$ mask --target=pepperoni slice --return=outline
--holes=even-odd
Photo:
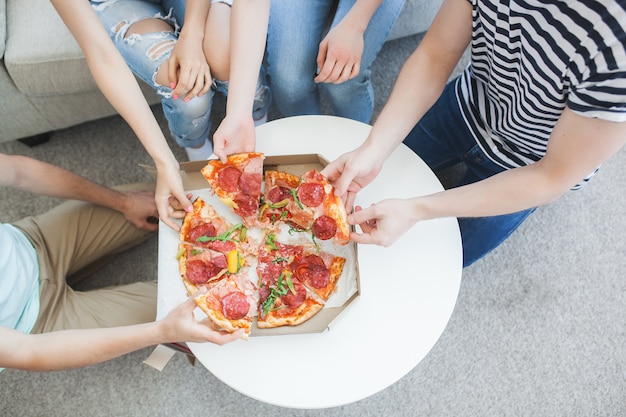
[[[299,306],[303,303],[306,298],[306,289],[301,283],[294,280],[293,284],[296,294],[293,294],[290,289],[286,294],[281,297],[282,302],[289,308],[295,308]]]
[[[189,239],[191,243],[196,243],[201,246],[205,246],[207,242],[197,242],[197,239],[203,236],[212,237],[216,236],[216,230],[214,226],[210,223],[206,223],[195,227],[189,231]]]
[[[292,197],[290,190],[288,188],[280,186],[274,186],[267,194],[267,199],[272,203],[277,203],[284,200]]]
[[[324,188],[321,184],[317,183],[302,183],[298,188],[296,194],[301,203],[309,207],[316,207],[320,205],[323,201],[325,194]]]
[[[320,256],[313,254],[309,254],[304,257],[300,263],[300,265],[310,264],[317,265],[326,266],[323,260]]]
[[[189,282],[193,284],[203,284],[207,282],[210,278],[216,275],[220,272],[222,268],[210,262],[207,263],[200,260],[194,260],[187,263],[187,269],[186,276]]]
[[[330,272],[325,265],[313,264],[306,264],[304,265],[300,265],[297,270],[297,274],[299,278],[308,283],[315,288],[323,288],[327,286],[330,282]]]
[[[255,173],[254,174],[248,173],[243,173],[239,180],[239,186],[242,192],[247,195],[255,197],[260,195],[261,185],[262,179],[262,175]]]
[[[252,215],[257,212],[258,206],[257,199],[244,194],[240,194],[235,197],[234,201],[238,207],[235,210],[236,213],[242,215],[242,217],[247,217]]]
[[[235,192],[239,190],[239,180],[243,173],[238,169],[231,166],[227,166],[220,171],[218,175],[218,181],[219,187],[228,192]]]
[[[244,318],[247,314],[250,308],[249,302],[244,294],[238,291],[235,291],[228,294],[222,298],[222,312],[227,319],[234,320],[238,320]]]
[[[214,241],[206,242],[206,246],[211,249],[222,253],[227,253],[232,250],[237,248],[233,241],[226,241],[216,240]]]
[[[336,233],[337,229],[337,225],[334,219],[328,216],[324,215],[317,218],[314,222],[312,226],[312,232],[315,237],[321,240],[327,240],[332,238]]]

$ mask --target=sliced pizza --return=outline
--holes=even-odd
[[[292,266],[293,273],[295,277],[323,300],[327,301],[336,288],[337,282],[341,276],[346,259],[327,252],[320,251],[319,254],[310,253],[305,255]]]
[[[318,170],[309,170],[300,177],[280,171],[266,171],[265,176],[265,190],[259,216],[261,220],[269,221],[273,224],[280,223],[286,223],[300,230],[311,232],[313,237],[322,240],[332,240],[337,243],[344,245],[348,243],[350,230],[344,205],[340,198],[336,196],[332,185]]]
[[[301,175],[301,182],[296,191],[297,198],[301,204],[313,210],[314,214],[314,218],[310,227],[313,236],[318,239],[323,240],[328,240],[333,239],[334,242],[344,245],[349,242],[350,227],[347,221],[347,215],[344,204],[341,200],[335,193],[333,185],[321,173],[316,170],[311,170]]]
[[[280,171],[269,170],[265,172],[264,193],[263,202],[259,210],[259,219],[272,225],[277,225],[283,223],[288,224],[300,230],[308,230],[312,224],[314,217],[314,211],[303,206],[297,199],[296,191],[301,181],[300,177],[292,174]]]
[[[257,215],[260,203],[261,189],[263,178],[263,161],[264,157],[262,153],[241,153],[228,156],[227,161],[223,164],[221,160],[209,160],[207,165],[200,171],[208,182],[212,191],[223,203],[232,208],[234,212],[241,217],[245,225],[249,227],[257,225]]]
[[[236,295],[229,296],[226,301],[221,301],[221,297],[225,297],[237,287],[256,307],[256,299],[252,298],[256,289],[253,283],[257,279],[249,277],[250,268],[243,268],[247,263],[245,250],[247,238],[245,228],[242,224],[231,225],[218,215],[212,206],[206,204],[199,196],[193,203],[193,211],[186,214],[181,227],[178,258],[180,274],[189,295],[195,295],[200,288],[207,288],[206,293],[196,298],[196,302],[217,325],[232,332],[237,328],[245,328],[245,335],[249,334],[251,316],[233,318],[234,314],[226,314],[235,304],[237,313],[242,309]],[[225,293],[227,289],[233,290]]]
[[[210,286],[207,291],[195,297],[196,303],[199,307],[207,316],[212,321],[221,329],[232,332],[244,328],[243,339],[248,339],[251,329],[251,325],[257,308],[258,300],[258,294],[257,289],[252,280],[249,268],[244,268],[237,273],[226,275],[226,277],[214,285]]]
[[[271,233],[266,235],[265,245],[261,247],[258,257],[257,272],[259,279],[259,307],[257,324],[259,328],[268,328],[299,324],[307,320],[323,308],[325,302],[332,293],[341,274],[345,263],[345,259],[326,252],[315,253],[315,249],[309,249],[302,245],[285,244],[277,241],[275,234]]]

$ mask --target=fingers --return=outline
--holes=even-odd
[[[214,343],[219,345],[223,345],[234,341],[242,337],[244,333],[244,329],[238,329],[238,330],[232,333],[226,332],[219,332],[214,339],[213,342]]]
[[[348,191],[345,198],[344,203],[345,208],[347,213],[351,213],[353,210],[353,206],[356,199],[356,197],[357,193],[355,192]]]
[[[193,212],[193,207],[191,202],[189,199],[191,195],[183,195],[179,198],[172,196],[170,196],[166,199],[162,201],[157,201],[157,205],[159,212],[160,220],[169,227],[176,231],[180,231],[180,227],[171,218],[183,218],[186,212]],[[184,208],[182,210],[175,208],[178,207]],[[172,204],[173,203],[176,199],[176,203]]]

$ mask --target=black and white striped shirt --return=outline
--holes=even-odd
[[[506,168],[513,168],[534,163],[544,156],[550,134],[566,106],[580,115],[618,122],[626,122],[626,0],[504,0],[500,1],[468,0],[473,5],[473,34],[471,44],[471,64],[462,75],[457,85],[457,92],[465,118],[479,145],[494,162]]]

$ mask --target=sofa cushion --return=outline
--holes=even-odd
[[[4,54],[5,49],[6,35],[6,0],[0,0],[0,61]]]
[[[6,0],[7,16],[7,37],[5,55],[5,65],[18,89],[26,95],[42,96],[98,90],[98,88],[89,70],[82,52],[72,35],[48,0]]]

